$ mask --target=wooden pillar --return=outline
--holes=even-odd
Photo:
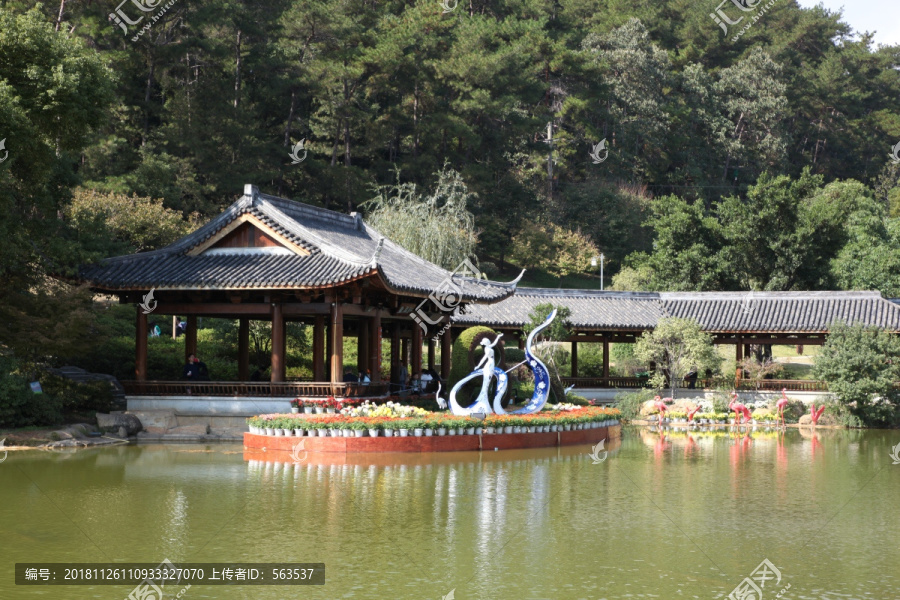
[[[571,344],[571,377],[578,377],[578,352],[577,354],[578,343],[574,340]]]
[[[239,319],[239,331],[238,348],[239,372],[238,376],[240,381],[247,381],[249,378],[249,318],[243,317]]]
[[[422,330],[417,325],[413,327],[411,345],[411,376],[420,376],[422,371]]]
[[[135,340],[136,344],[135,365],[135,376],[137,381],[147,381],[147,375],[148,337],[148,325],[147,316],[140,307],[136,307],[136,319]]]
[[[271,307],[271,322],[272,326],[271,337],[271,382],[281,382],[285,381],[285,327],[281,302],[274,302]]]
[[[366,319],[359,319],[358,336],[358,349],[357,362],[358,372],[361,372],[369,368],[369,327]]]
[[[436,352],[436,346],[435,342],[433,338],[429,338],[428,342],[427,357],[427,363],[428,369],[433,370],[436,362],[435,358]]]
[[[442,355],[441,364],[441,378],[449,381],[451,364],[451,351],[452,341],[450,327],[442,333],[441,342],[441,351]],[[465,357],[461,357],[460,360],[465,360]]]
[[[605,379],[609,379],[610,351],[610,343],[608,339],[604,339],[603,344],[603,376]]]
[[[392,381],[399,381],[400,345],[400,332],[398,322],[393,322],[392,326],[390,358],[391,363],[390,368],[390,377]]]
[[[185,363],[191,354],[196,354],[197,342],[197,317],[193,315],[187,316],[185,336]]]
[[[743,344],[741,338],[738,338],[736,345],[736,363],[735,384],[735,388],[739,387],[742,376],[742,369],[740,364],[743,359]]]
[[[401,363],[405,365],[409,366],[410,360],[409,343],[409,339],[405,337],[401,337]]]
[[[323,381],[332,381],[332,366],[331,359],[333,352],[333,338],[332,334],[333,328],[331,324],[331,318],[330,315],[326,326],[325,335],[325,358],[324,362],[325,368],[325,376]]]
[[[369,321],[370,330],[369,337],[370,348],[369,353],[369,358],[370,362],[369,367],[370,375],[372,383],[381,382],[381,339],[382,339],[380,314],[376,314]]]
[[[175,314],[172,317],[172,339],[175,340],[177,339],[177,330],[178,318]]]
[[[332,349],[330,354],[331,374],[331,383],[338,383],[343,381],[343,312],[342,305],[338,302],[333,302],[331,308],[331,327],[330,336]]]
[[[519,332],[517,339],[518,343],[518,349],[520,350],[524,350],[525,348],[526,337],[523,332]]]
[[[325,349],[325,319],[324,315],[316,315],[315,318],[313,336],[313,377],[314,381],[321,382],[326,380],[324,359]]]

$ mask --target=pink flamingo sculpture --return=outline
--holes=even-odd
[[[748,408],[744,405],[737,402],[738,396],[737,392],[732,392],[732,401],[729,405],[729,410],[735,413],[735,419],[739,425],[742,424],[744,418],[749,422],[751,419],[751,414]],[[743,417],[739,416],[739,413],[743,415]]]
[[[812,423],[814,426],[818,424],[818,421],[825,409],[825,405],[824,404],[817,410],[815,404],[812,404],[811,409],[811,415]]]
[[[687,419],[688,417],[688,422],[691,423],[693,422],[694,416],[700,410],[699,406],[688,412]]]
[[[789,401],[786,395],[786,388],[782,389],[783,398],[776,403],[778,413],[782,426],[782,427],[786,427],[784,420],[784,410],[787,405]]]
[[[654,401],[654,406],[659,410],[659,414],[660,422],[661,423],[663,417],[667,412],[667,408],[665,402],[661,400],[661,396],[655,396]]]

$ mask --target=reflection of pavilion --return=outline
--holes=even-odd
[[[196,351],[197,316],[239,319],[239,382],[200,382],[148,381],[147,360],[148,316],[138,308],[136,316],[136,381],[124,383],[130,395],[177,395],[189,392],[196,396],[269,396],[380,395],[387,391],[381,376],[381,342],[383,334],[391,338],[391,362],[411,363],[411,377],[422,370],[423,331],[410,316],[424,299],[431,297],[424,308],[423,315],[436,324],[444,315],[437,301],[450,308],[476,302],[496,302],[514,293],[515,283],[504,284],[451,273],[408,252],[365,224],[358,213],[343,214],[260,193],[255,186],[247,185],[243,197],[199,229],[163,249],[109,259],[83,269],[81,275],[94,291],[118,296],[122,303],[139,303],[152,289],[157,303],[151,315],[187,315],[185,356]],[[313,382],[285,381],[286,321],[304,322],[313,326]],[[251,320],[271,321],[271,382],[249,382],[249,324]],[[369,369],[373,384],[366,387],[343,383],[344,335],[358,337],[357,369]],[[442,335],[442,376],[449,376],[450,328]],[[435,342],[427,341],[427,365],[435,367]],[[443,323],[437,323],[428,334],[435,335]]]

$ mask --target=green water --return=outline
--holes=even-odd
[[[319,587],[193,586],[182,598],[329,598],[441,599],[455,589],[454,599],[504,599],[722,598],[767,558],[782,572],[780,584],[768,583],[762,598],[773,599],[781,588],[791,585],[783,599],[900,599],[900,465],[892,465],[891,447],[900,443],[900,431],[820,431],[815,438],[792,429],[781,437],[760,432],[751,437],[668,434],[665,439],[647,430],[627,429],[602,462],[594,465],[587,446],[523,451],[349,457],[350,465],[295,464],[251,459],[239,445],[138,445],[58,454],[38,451],[12,452],[0,466],[0,598],[124,599],[134,586],[23,587],[12,584],[15,562],[229,562],[325,562],[327,584]]]

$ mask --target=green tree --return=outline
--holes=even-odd
[[[828,388],[851,412],[869,426],[891,426],[897,423],[900,392],[894,385],[900,378],[900,338],[882,329],[836,322],[832,325],[829,336],[816,358],[813,371],[815,377],[827,382]]]
[[[717,370],[721,360],[713,345],[711,336],[703,331],[698,323],[692,319],[670,317],[661,319],[654,330],[644,333],[636,342],[634,352],[636,358],[646,364],[655,363],[656,367],[655,373],[651,378],[651,383],[657,390],[669,385],[671,398],[676,398],[678,386],[692,369],[697,369],[701,372],[706,369]]]
[[[601,253],[596,245],[585,235],[579,231],[568,230],[555,224],[551,223],[546,225],[540,224],[530,224],[513,239],[510,257],[516,263],[528,267],[536,267],[560,279],[571,274],[588,272],[591,268],[591,260]]]

